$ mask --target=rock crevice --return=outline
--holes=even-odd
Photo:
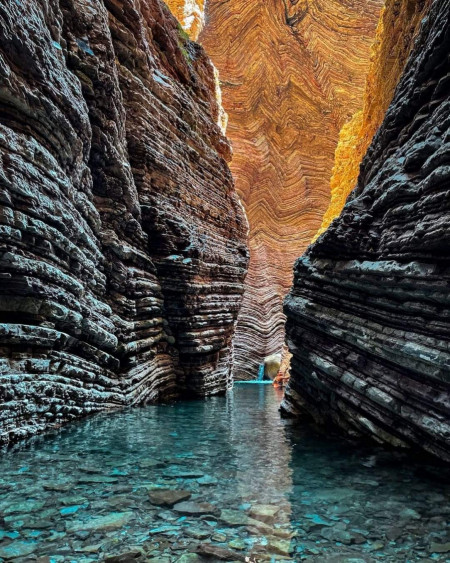
[[[344,123],[360,108],[372,42],[382,3],[378,0],[347,2],[336,0],[283,1],[279,0],[229,0],[209,0],[206,4],[206,23],[199,38],[219,71],[224,109],[229,116],[227,134],[233,144],[233,159],[230,166],[249,220],[250,262],[243,305],[239,317],[235,342],[237,379],[256,379],[259,366],[266,357],[282,351],[284,340],[284,317],[281,304],[292,282],[292,267],[296,258],[304,251],[319,227],[329,201],[329,184],[339,132]]]

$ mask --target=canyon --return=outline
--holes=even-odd
[[[319,228],[330,200],[330,181],[340,129],[361,107],[371,48],[382,4],[379,0],[344,2],[339,0],[289,1],[273,0],[231,1],[207,0],[205,8],[206,22],[199,38],[219,72],[223,103],[228,118],[227,135],[233,144],[233,158],[230,165],[236,184],[236,189],[244,205],[249,221],[250,262],[244,299],[238,321],[235,340],[235,379],[254,379],[265,357],[282,352],[284,340],[283,300],[292,284],[292,268],[297,257],[303,253]],[[170,4],[180,5],[180,0],[171,0]]]
[[[383,444],[417,448],[449,461],[448,254],[448,56],[449,0],[296,1],[142,0],[60,0],[26,3],[25,8],[10,0],[0,6],[0,442],[4,445],[96,411],[177,399],[224,394],[236,380],[255,380],[265,359],[283,351],[286,368],[285,323],[292,375],[280,410],[284,413],[354,437],[369,437]]]
[[[230,146],[218,124],[222,112],[217,100],[215,71],[201,47],[188,39],[164,3],[159,0],[100,1],[70,0],[19,3],[9,0],[0,5],[0,405],[0,441],[4,444],[96,411],[185,396],[224,393],[231,382],[232,338],[243,291],[248,258],[246,243],[247,223],[229,171]]]
[[[309,563],[429,561],[449,562],[450,542],[450,0],[38,0],[3,0],[0,4],[0,561],[52,563],[179,563],[292,561]]]

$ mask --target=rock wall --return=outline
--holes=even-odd
[[[282,406],[285,413],[307,418],[354,436],[368,436],[382,443],[420,448],[445,460],[450,461],[450,303],[448,296],[450,281],[450,202],[448,189],[450,177],[450,0],[433,0],[383,123],[364,158],[358,182],[340,216],[296,264],[294,285],[285,303],[289,347],[293,354],[291,380]]]
[[[372,49],[371,61],[366,81],[363,103],[363,109],[357,112],[350,121],[345,124],[341,130],[335,156],[335,161],[330,183],[331,199],[329,206],[323,217],[322,224],[314,240],[327,229],[333,219],[340,214],[350,193],[355,186],[358,179],[360,164],[376,132],[383,120],[412,48],[422,20],[429,8],[431,0],[387,0],[383,8]]]
[[[231,342],[241,300],[248,256],[245,242],[247,226],[226,160],[231,159],[230,147],[217,124],[220,110],[216,101],[214,69],[200,46],[189,41],[161,0],[41,0],[22,2],[6,0],[0,4],[0,440],[4,443],[98,410],[176,397],[181,394],[209,394],[223,392],[229,383],[232,354]]]
[[[339,0],[227,0],[207,0],[206,5],[206,23],[199,39],[219,71],[224,107],[229,116],[227,134],[233,145],[232,172],[250,223],[249,241],[251,256],[246,292],[237,328],[235,378],[257,378],[258,366],[265,357],[283,350],[285,317],[282,312],[282,302],[292,282],[292,266],[297,256],[305,250],[320,225],[330,197],[329,183],[340,129],[361,106],[372,43],[382,4],[382,0],[357,0],[350,2]]]
[[[166,0],[166,2],[173,14],[178,20],[182,27],[192,40],[197,40],[204,24],[204,18],[205,0]]]

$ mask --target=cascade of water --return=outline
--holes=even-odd
[[[259,381],[263,381],[264,377],[264,364],[260,364],[258,371],[258,375],[257,380]]]

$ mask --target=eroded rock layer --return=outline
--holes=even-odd
[[[292,264],[310,242],[320,225],[330,197],[329,185],[335,149],[341,127],[361,106],[371,46],[381,7],[381,0],[357,0],[353,2],[338,0],[255,0],[251,2],[240,0],[209,0],[206,4],[206,24],[200,38],[220,74],[224,108],[229,116],[227,134],[233,144],[232,171],[249,220],[251,257],[245,297],[238,323],[236,339],[236,378],[256,378],[258,366],[266,356],[281,352],[284,340],[284,316],[282,312],[282,301],[292,281]]]
[[[10,0],[0,3],[0,305],[0,435],[3,442],[32,434],[54,424],[102,409],[174,397],[181,393],[208,394],[225,391],[230,376],[231,341],[241,299],[247,258],[246,224],[226,161],[230,158],[230,147],[216,123],[219,116],[213,68],[201,47],[187,40],[165,4],[157,0],[43,0],[20,3]]]
[[[289,346],[293,354],[291,379],[283,405],[285,412],[309,418],[355,435],[367,435],[381,442],[421,448],[445,460],[450,460],[450,248],[450,0],[434,0],[421,28],[418,38],[386,116],[363,161],[358,182],[341,215],[296,264],[294,285],[285,303]]]
[[[205,0],[166,0],[166,2],[173,14],[178,20],[180,24],[185,31],[193,40],[197,40],[198,37],[204,25],[204,16]]]
[[[330,185],[331,191],[331,200],[323,219],[322,224],[315,238],[325,231],[333,219],[340,214],[348,196],[356,184],[359,173],[360,164],[378,128],[382,122],[406,63],[422,20],[429,8],[431,0],[387,0],[383,9],[377,29],[372,51],[371,62],[367,77],[362,110],[358,111],[349,122],[344,125],[340,133]]]

